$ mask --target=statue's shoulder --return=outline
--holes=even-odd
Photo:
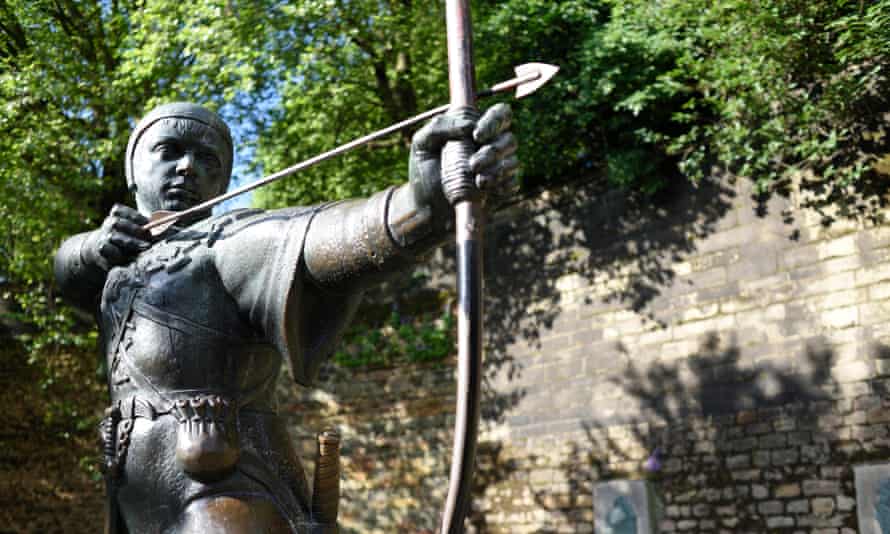
[[[274,248],[285,242],[301,241],[315,208],[291,207],[276,210],[240,209],[212,216],[191,226],[177,234],[172,239],[180,242],[193,241],[209,254],[219,259],[227,260],[233,254],[239,256],[252,255],[256,257],[265,257],[270,247]]]
[[[315,210],[310,207],[289,207],[274,210],[252,209],[238,209],[213,217],[206,222],[208,231],[215,229],[229,235],[256,232],[264,233],[268,232],[277,233],[284,231],[294,223],[307,220]]]
[[[280,209],[268,210],[249,208],[238,209],[215,215],[191,225],[186,231],[180,232],[179,239],[186,238],[205,239],[214,235],[218,238],[222,234],[231,235],[252,229],[258,231],[262,228],[268,228],[271,232],[283,225],[309,216],[316,210],[311,207],[289,207]]]

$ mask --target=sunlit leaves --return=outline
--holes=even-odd
[[[283,168],[417,113],[427,108],[447,101],[444,17],[440,3],[413,2],[401,0],[379,1],[315,1],[302,2],[283,8],[286,18],[282,33],[294,36],[291,53],[283,57],[278,97],[281,105],[272,111],[268,128],[261,132],[257,159],[267,173]],[[310,204],[332,199],[367,195],[388,185],[403,182],[407,177],[407,135],[378,142],[258,192],[255,198],[262,205]]]
[[[230,117],[243,121],[252,107],[250,97],[262,95],[267,73],[274,72],[275,62],[267,47],[266,22],[279,16],[271,2],[223,0],[196,3],[165,0],[148,0],[140,2],[105,2],[33,0],[5,1],[9,8],[0,11],[0,188],[0,274],[15,297],[25,322],[39,326],[29,342],[35,349],[50,343],[80,342],[81,337],[72,334],[71,321],[54,294],[50,265],[52,254],[63,238],[96,225],[113,202],[126,202],[123,172],[123,153],[132,124],[151,106],[170,100],[193,100],[221,109]]]

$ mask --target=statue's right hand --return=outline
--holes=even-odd
[[[142,252],[148,249],[152,243],[152,237],[149,231],[142,229],[143,225],[148,224],[148,219],[136,210],[120,204],[115,204],[100,228],[93,232],[87,240],[82,251],[83,258],[107,270],[113,266],[127,264]]]

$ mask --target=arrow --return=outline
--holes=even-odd
[[[142,227],[155,235],[161,234],[178,220],[189,215],[207,210],[220,203],[270,183],[294,174],[332,158],[423,121],[447,112],[452,104],[446,104],[402,121],[344,144],[338,147],[315,156],[256,181],[215,197],[182,211],[157,211],[151,214],[149,223]],[[516,77],[499,83],[476,94],[478,98],[487,97],[516,89],[515,98],[520,99],[534,92],[549,81],[559,70],[557,66],[541,63],[526,63],[515,68]]]

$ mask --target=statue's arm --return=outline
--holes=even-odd
[[[94,311],[107,276],[108,270],[90,259],[87,250],[93,240],[93,232],[87,232],[72,236],[63,242],[54,257],[54,272],[57,285],[62,295],[71,303],[85,310]]]
[[[366,199],[341,202],[324,207],[314,215],[307,232],[304,253],[304,265],[311,280],[320,287],[338,294],[352,294],[380,282],[414,264],[426,254],[444,241],[453,218],[446,203],[440,207],[419,201],[413,185],[409,183],[401,186],[387,189]]]
[[[415,134],[412,141],[408,183],[380,192],[365,200],[343,202],[326,207],[314,216],[307,233],[304,254],[305,266],[309,276],[317,285],[341,294],[349,294],[379,282],[416,263],[430,251],[444,242],[453,223],[453,212],[442,192],[441,178],[441,152],[447,141],[472,138],[479,148],[470,160],[470,168],[476,175],[477,186],[494,195],[507,193],[514,183],[512,177],[518,165],[515,157],[516,141],[508,130],[511,120],[510,107],[499,105],[492,108],[477,122],[446,116],[436,118]]]

